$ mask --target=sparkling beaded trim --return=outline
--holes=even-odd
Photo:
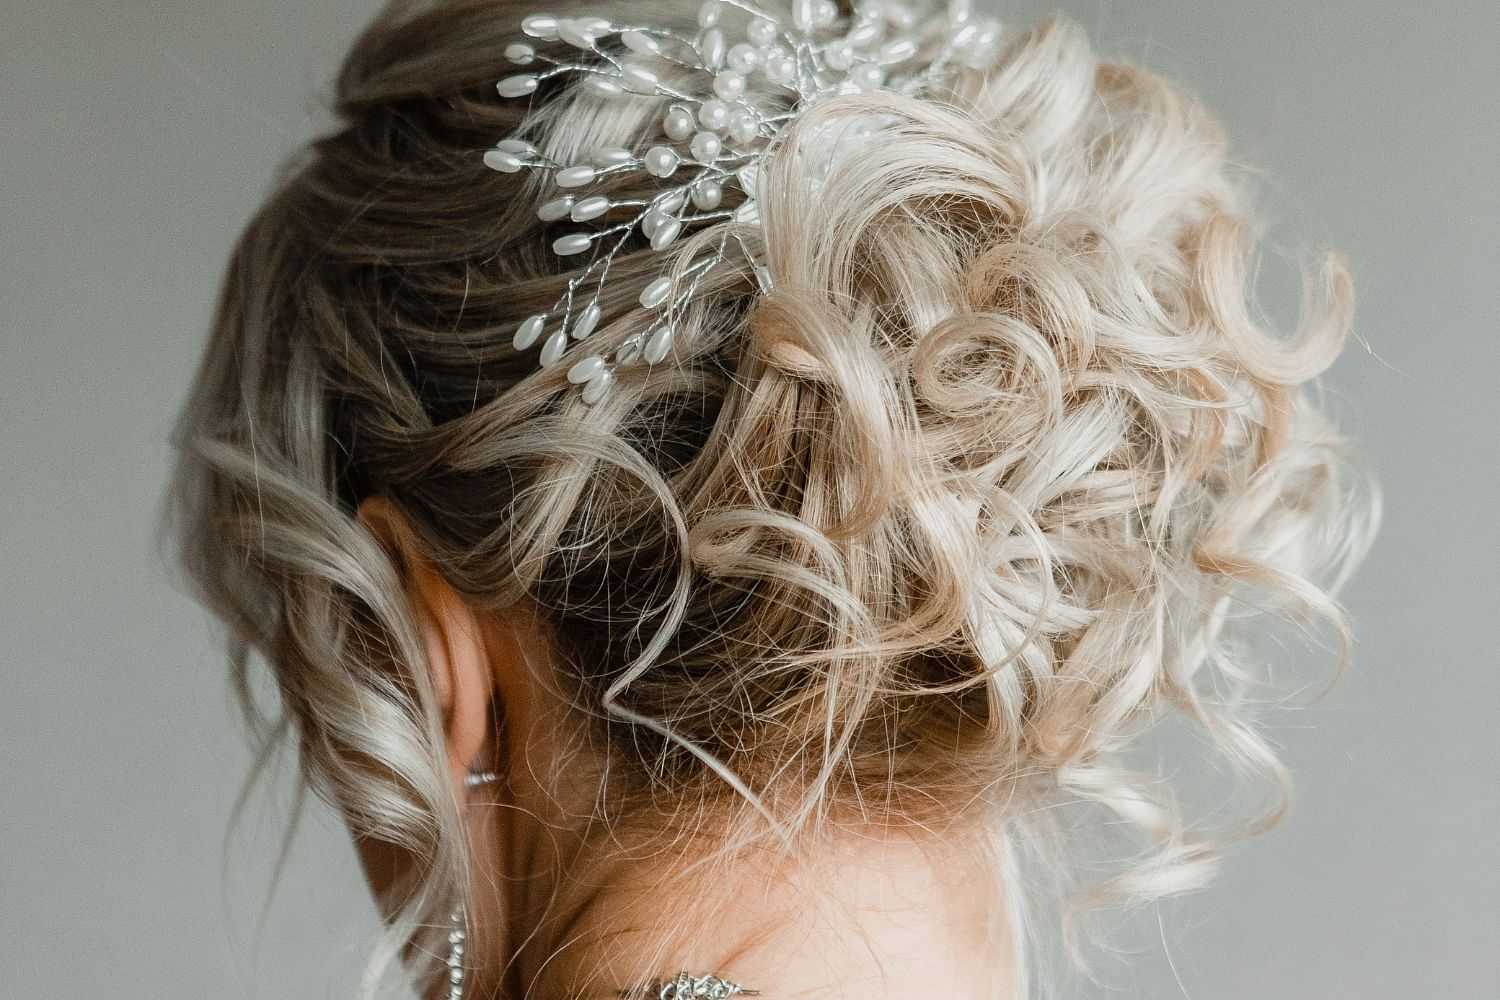
[[[538,207],[540,220],[599,224],[557,237],[551,247],[558,256],[591,256],[551,309],[524,319],[512,338],[517,351],[541,344],[539,362],[544,368],[560,362],[572,341],[585,341],[601,322],[600,298],[613,260],[637,230],[663,255],[687,232],[716,223],[759,224],[758,196],[762,161],[780,133],[822,98],[882,89],[915,95],[959,67],[982,68],[993,61],[1000,35],[999,21],[974,17],[970,0],[952,0],[944,12],[921,17],[905,4],[865,0],[842,26],[832,0],[793,0],[790,17],[768,11],[747,0],[706,0],[698,11],[696,35],[642,23],[535,13],[522,20],[526,39],[508,44],[504,57],[515,66],[539,67],[498,81],[502,98],[525,98],[548,78],[572,73],[595,94],[606,97],[657,96],[666,102],[659,135],[642,136],[643,155],[626,146],[595,149],[581,162],[559,163],[522,138],[508,137],[483,153],[484,164],[500,172],[538,171],[547,174],[560,193]],[[657,323],[609,352],[589,352],[571,363],[566,376],[590,405],[605,397],[618,365],[661,363],[672,354],[678,319],[708,272],[733,252],[744,253],[763,292],[771,281],[754,245],[726,224],[716,245],[678,268],[666,264],[639,296],[641,306],[658,314]],[[655,179],[655,193],[644,199],[616,201],[588,189],[601,178],[628,172]],[[889,119],[874,115],[838,137],[808,169],[823,175],[836,155],[870,139]],[[732,211],[720,209],[726,183],[740,187],[747,197]],[[541,49],[534,42],[561,42],[577,52],[562,56]],[[751,99],[757,92],[774,99],[775,111]]]
[[[449,952],[446,964],[448,969],[448,1000],[463,1000],[465,972],[464,961],[466,930],[466,916],[463,908],[458,908],[450,914],[450,928],[448,936]]]
[[[741,996],[759,996],[760,992],[740,985],[715,975],[696,977],[682,971],[670,980],[659,980],[631,989],[619,991],[618,996],[627,1000],[728,1000]]]

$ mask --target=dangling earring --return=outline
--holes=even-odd
[[[448,1000],[463,1000],[465,970],[463,966],[464,947],[466,935],[466,918],[464,909],[460,907],[453,911],[450,918],[452,923],[448,937],[450,947],[447,962],[449,980]]]
[[[467,932],[467,922],[465,909],[461,906],[452,911],[450,917],[451,925],[448,938],[450,948],[446,964],[448,969],[448,1000],[463,1000],[465,970],[463,962]],[[494,783],[499,780],[498,773],[491,771],[470,771],[465,777],[465,786],[471,788]]]

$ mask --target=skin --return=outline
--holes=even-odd
[[[563,702],[545,664],[545,640],[530,619],[479,614],[432,569],[394,506],[375,498],[361,506],[360,517],[407,569],[407,596],[417,617],[443,714],[450,781],[463,809],[475,869],[468,952],[477,962],[466,983],[466,996],[553,999],[613,996],[621,986],[686,972],[721,975],[758,990],[770,1000],[879,1000],[931,995],[1003,1000],[1016,995],[1010,947],[993,869],[980,836],[947,829],[941,837],[907,827],[831,822],[789,848],[766,837],[735,841],[731,851],[717,826],[666,834],[650,821],[599,824],[596,805],[602,762],[589,750],[579,715]],[[386,844],[357,842],[371,888],[378,900],[403,880],[411,864]],[[471,768],[498,771],[499,782],[469,789],[463,780]],[[447,995],[439,982],[428,1000]]]

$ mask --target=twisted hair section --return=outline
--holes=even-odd
[[[1145,724],[1174,713],[1200,726],[1208,749],[1274,801],[1250,826],[1274,821],[1287,776],[1254,722],[1253,638],[1265,613],[1328,626],[1342,647],[1349,632],[1332,592],[1367,543],[1376,511],[1311,391],[1351,329],[1351,281],[1337,256],[1315,268],[1299,329],[1286,336],[1257,322],[1250,288],[1255,225],[1217,125],[1197,103],[1147,71],[1099,61],[1074,25],[1057,20],[1014,38],[997,67],[923,99],[878,93],[829,100],[804,116],[772,158],[761,194],[763,226],[702,229],[678,253],[728,237],[757,248],[775,281],[769,293],[733,258],[707,276],[667,364],[619,369],[614,391],[592,408],[567,391],[566,363],[543,369],[510,345],[515,324],[554,301],[567,277],[534,210],[548,195],[532,179],[486,171],[477,152],[518,125],[525,108],[494,98],[497,60],[524,4],[395,4],[358,40],[337,80],[338,126],[293,163],[237,244],[198,381],[179,428],[181,459],[171,506],[186,568],[229,627],[242,691],[252,651],[271,667],[312,785],[342,806],[360,834],[401,845],[426,863],[398,901],[369,982],[468,891],[464,836],[444,775],[440,720],[396,564],[351,515],[362,498],[386,495],[406,514],[439,573],[476,605],[501,613],[524,602],[549,625],[560,681],[610,761],[611,808],[678,802],[693,817],[712,802],[731,828],[766,822],[793,840],[843,817],[940,829],[968,819],[990,825],[1016,856],[1061,856],[1064,832],[1040,819],[1059,801],[1095,802],[1142,831],[1150,851],[1092,889],[1095,899],[1143,900],[1202,885],[1216,865],[1214,842],[1194,836],[1154,777],[1132,775],[1124,757]],[[542,88],[527,123],[534,140],[559,162],[593,146],[636,143],[663,109]],[[635,301],[660,262],[642,247],[615,262],[596,339],[606,347],[643,332],[652,319]],[[875,111],[894,116],[879,138],[814,182],[808,144]],[[1028,935],[1048,936],[1037,915],[1016,909]],[[610,197],[634,195],[624,174]]]

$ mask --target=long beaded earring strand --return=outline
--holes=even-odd
[[[462,1000],[464,989],[464,975],[463,958],[465,949],[466,929],[466,916],[464,908],[460,906],[453,911],[450,918],[452,925],[448,934],[449,952],[447,960],[448,976],[448,1000]]]
[[[446,963],[448,971],[448,1000],[463,1000],[465,975],[464,958],[467,933],[467,918],[465,908],[461,905],[452,911],[450,918],[451,925],[448,937],[449,951]],[[470,771],[465,778],[465,787],[472,788],[494,783],[499,780],[498,773],[491,771]]]

